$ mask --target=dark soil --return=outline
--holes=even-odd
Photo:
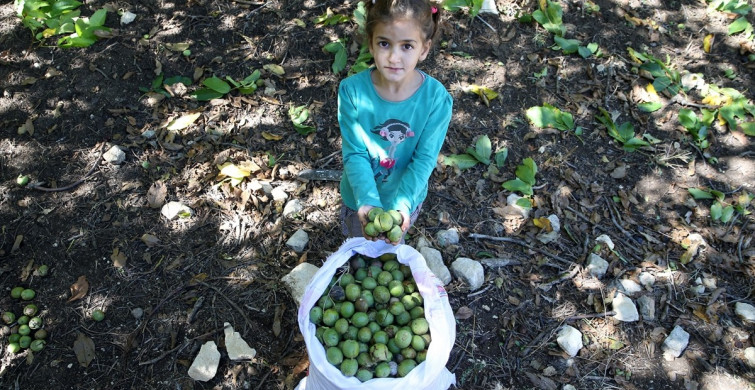
[[[279,280],[302,260],[318,265],[343,242],[337,217],[340,205],[337,182],[297,178],[304,169],[341,169],[336,93],[341,75],[331,73],[332,56],[321,48],[336,37],[354,39],[356,25],[314,26],[313,19],[328,10],[350,16],[356,3],[297,1],[217,1],[157,2],[142,0],[131,3],[90,1],[81,8],[84,16],[104,6],[136,13],[135,22],[121,26],[116,12],[109,12],[106,25],[115,27],[113,36],[84,49],[59,49],[53,39],[38,43],[16,16],[11,3],[0,4],[0,309],[18,311],[23,306],[8,295],[16,285],[33,288],[50,338],[42,352],[7,354],[3,335],[0,387],[23,389],[210,389],[292,389],[306,373],[307,355],[296,321],[296,304]],[[596,1],[600,12],[588,12],[585,1],[562,2],[568,38],[598,43],[603,55],[586,59],[551,49],[552,35],[536,24],[519,24],[514,15],[536,9],[535,1],[498,1],[501,14],[471,19],[463,12],[447,15],[441,39],[422,68],[443,82],[455,97],[454,116],[442,154],[463,153],[481,134],[489,135],[495,151],[508,147],[508,159],[498,174],[480,164],[464,172],[441,163],[431,178],[429,199],[407,243],[424,236],[434,245],[437,231],[456,227],[462,235],[459,244],[440,249],[448,265],[459,257],[512,259],[521,264],[486,271],[487,282],[475,293],[457,278],[447,286],[452,307],[459,311],[456,344],[447,365],[463,389],[555,389],[569,383],[580,389],[753,388],[755,376],[742,355],[754,343],[753,328],[734,313],[734,302],[754,303],[753,216],[740,213],[728,224],[710,219],[710,201],[693,202],[686,188],[705,187],[723,192],[728,203],[744,192],[755,193],[752,138],[717,124],[711,131],[711,147],[704,152],[694,146],[676,118],[681,105],[673,101],[651,114],[638,110],[632,90],[649,82],[633,71],[627,47],[667,60],[677,69],[703,74],[707,83],[738,89],[752,100],[753,72],[741,37],[726,34],[731,18],[696,1]],[[271,63],[284,67],[282,77],[263,69],[264,86],[251,96],[233,93],[212,102],[197,102],[178,89],[171,97],[142,92],[159,74],[194,78],[189,93],[212,75],[240,80]],[[642,270],[657,275],[656,285],[643,293],[656,299],[656,320],[627,323],[603,315],[602,299],[614,296],[614,280],[637,277]],[[258,353],[252,362],[234,362],[223,356],[217,375],[209,382],[194,382],[186,372],[203,342],[214,340],[223,350],[223,323],[229,322]],[[531,219],[519,231],[506,235],[501,209],[509,192],[501,186],[529,156],[539,167]],[[600,107],[621,113],[616,123],[630,121],[638,134],[652,134],[660,143],[629,154],[593,119]],[[548,289],[540,287],[585,261],[599,234],[608,234],[617,245],[616,252],[599,252],[611,264],[608,275],[596,286],[582,269]],[[524,111],[545,102],[572,113],[583,134],[535,128],[529,124]],[[164,182],[168,201],[179,201],[193,209],[191,218],[169,221],[149,204],[149,189]],[[670,363],[662,358],[661,342],[676,324],[692,335],[684,355]],[[565,322],[583,331],[585,348],[571,359],[556,344],[555,333]],[[241,186],[220,185],[218,164],[247,161],[258,166]],[[540,244],[532,218],[557,215],[563,225],[559,240]],[[304,137],[293,129],[287,110],[300,104],[310,108],[317,131]],[[295,217],[282,217],[283,205],[252,182],[278,187],[305,206]],[[700,233],[707,243],[688,264],[682,264],[683,241],[690,233]],[[78,362],[73,343],[83,335],[93,340],[95,358],[85,366]],[[298,228],[309,232],[306,253],[295,253],[284,244]],[[193,125],[172,132],[165,127],[171,120],[191,112],[202,113]],[[103,161],[100,155],[115,144],[127,152],[125,162],[117,166]],[[489,105],[464,89],[475,83],[500,93]],[[85,296],[70,302],[72,284],[84,275],[90,286]],[[690,290],[700,279],[716,285],[697,295]],[[704,36],[716,35],[710,54],[701,50]],[[34,271],[44,263],[51,268],[48,277],[36,276]],[[190,57],[172,49],[179,43],[189,43]],[[15,183],[18,175],[28,175],[31,183],[23,188]],[[104,322],[90,319],[94,309],[106,311]],[[511,240],[469,239],[470,233]],[[18,132],[30,120],[34,131]],[[624,15],[645,23],[636,27]]]

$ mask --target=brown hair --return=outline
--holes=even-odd
[[[371,41],[375,27],[378,23],[390,23],[393,21],[401,19],[412,19],[417,22],[426,40],[433,39],[438,31],[438,26],[440,19],[441,7],[426,0],[366,0],[366,10],[367,10],[365,31],[367,42]]]

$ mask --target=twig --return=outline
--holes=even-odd
[[[475,17],[481,21],[495,33],[497,33],[497,30],[483,19],[478,15]]]
[[[224,330],[224,328],[219,328],[201,335],[199,335],[185,341],[179,345],[169,350],[164,352],[155,358],[148,361],[138,363],[139,366],[153,364],[157,362],[173,352],[179,349],[185,348],[189,343],[198,339],[201,339],[219,332]]]
[[[203,304],[204,300],[205,300],[205,296],[200,296],[195,303],[191,312],[188,316],[187,319],[187,324],[191,324],[191,323],[199,310]]]
[[[525,247],[529,249],[545,255],[564,264],[571,266],[571,265],[575,264],[574,262],[563,258],[559,256],[538,248],[532,246],[521,240],[513,238],[507,237],[497,237],[474,233],[469,234],[469,238],[475,238],[512,243]]]
[[[740,237],[738,241],[737,249],[737,253],[740,264],[744,264],[742,253],[742,249],[743,241],[745,236],[744,232],[746,231],[749,220],[745,219],[742,229],[740,231]]]
[[[41,191],[48,192],[60,192],[69,190],[74,188],[83,183],[94,171],[98,165],[101,158],[104,153],[104,149],[105,143],[103,143],[101,148],[101,152],[93,165],[87,173],[81,178],[75,182],[70,184],[63,187],[50,188],[37,185],[33,185],[29,186],[29,188]]]
[[[603,317],[613,316],[616,315],[616,311],[606,311],[608,312],[599,313],[587,314],[572,316],[565,319],[565,321],[569,321],[585,319]]]
[[[482,290],[469,294],[466,296],[469,298],[482,294],[491,288],[492,288],[492,285],[490,285],[488,286]]]
[[[255,390],[259,390],[265,382],[266,380],[272,372],[272,367],[262,378],[257,386],[256,388],[255,386]]]
[[[254,328],[252,323],[243,310],[234,302],[224,294],[216,287],[208,284],[204,282],[198,282],[201,284],[212,289],[227,301],[228,301],[230,305],[240,313],[245,320],[248,326]]]

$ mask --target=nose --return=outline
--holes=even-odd
[[[399,52],[397,46],[395,46],[391,48],[388,59],[391,63],[392,62],[399,60]]]

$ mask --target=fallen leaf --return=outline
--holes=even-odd
[[[111,259],[113,262],[113,266],[117,268],[123,268],[126,264],[127,260],[127,256],[122,252],[121,252],[119,248],[115,248],[114,247],[112,255],[111,253]]]
[[[164,126],[166,128],[172,131],[181,130],[186,128],[190,126],[198,119],[202,112],[196,112],[183,115],[178,118],[174,119]]]
[[[455,318],[460,320],[464,320],[472,317],[474,313],[473,312],[470,308],[466,306],[463,306],[459,308],[455,314]]]
[[[27,133],[30,135],[34,135],[34,129],[33,120],[29,117],[24,124],[18,128],[17,133],[20,135]]]
[[[284,68],[279,65],[275,64],[265,64],[262,68],[276,75],[281,76],[285,74],[285,72]]]
[[[12,253],[16,252],[19,248],[23,240],[23,235],[17,235],[15,239],[14,243],[11,249],[11,253]]]
[[[34,260],[30,259],[22,270],[20,278],[22,282],[24,282],[28,279],[32,272],[32,269],[34,264]]]
[[[79,363],[83,367],[87,367],[95,357],[95,346],[93,340],[82,333],[79,333],[73,347],[75,354]]]
[[[33,77],[27,77],[22,80],[21,81],[21,85],[25,86],[26,85],[31,85],[37,82],[37,78]]]
[[[283,136],[264,131],[261,134],[264,139],[270,141],[277,141],[283,138],[281,137]]]
[[[152,184],[147,193],[147,200],[150,208],[158,208],[162,207],[165,201],[167,194],[167,186],[161,181],[157,181]]]
[[[714,36],[713,34],[709,34],[704,37],[703,42],[703,48],[705,53],[710,53],[714,40]]]
[[[167,43],[166,42],[165,47],[172,51],[177,52],[181,52],[189,48],[190,47],[190,43],[186,42],[180,42],[178,43]]]
[[[543,229],[547,232],[552,232],[553,230],[553,226],[552,228],[551,221],[546,217],[541,217],[537,218],[533,218],[533,224],[537,227],[541,229]]]
[[[281,331],[281,318],[286,308],[284,304],[277,306],[275,311],[273,324],[272,327],[273,332],[276,337],[280,335]]]
[[[89,284],[86,278],[87,277],[83,275],[78,278],[76,282],[70,286],[71,297],[69,298],[67,302],[72,302],[79,299],[83,298],[87,293],[89,288]]]
[[[542,390],[557,390],[558,386],[555,381],[551,379],[544,376],[526,372],[525,373],[528,378],[533,384],[533,385]]]
[[[147,247],[151,248],[158,244],[161,241],[156,236],[149,234],[146,233],[141,236],[141,240]]]

